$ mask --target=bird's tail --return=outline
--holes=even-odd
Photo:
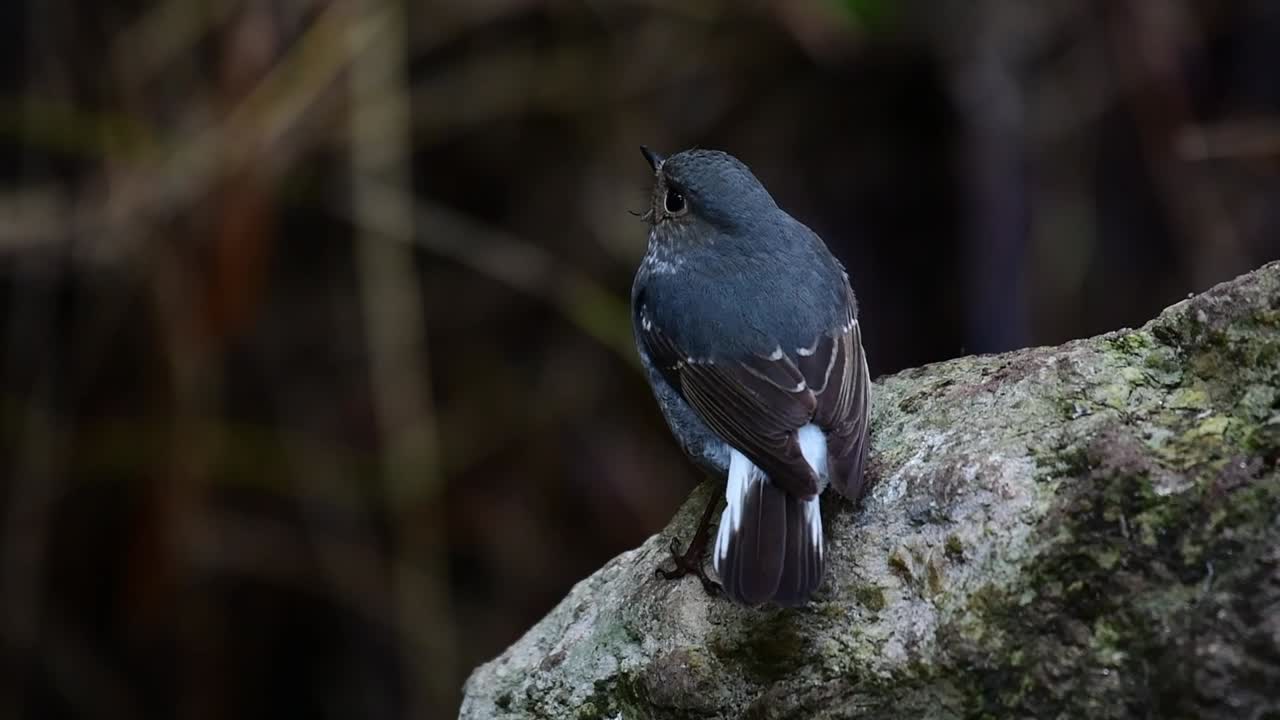
[[[713,561],[725,591],[731,599],[746,605],[756,605],[771,601],[783,606],[795,606],[805,603],[821,581],[823,572],[823,551],[822,528],[818,495],[808,499],[798,498],[773,485],[764,473],[735,449],[731,455],[726,494],[727,504],[719,525]]]

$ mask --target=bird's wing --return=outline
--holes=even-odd
[[[852,292],[848,291],[849,303],[845,322],[833,334],[821,336],[813,347],[798,350],[797,365],[808,380],[818,402],[812,421],[826,433],[830,480],[840,493],[854,500],[861,495],[868,440],[871,383],[858,321],[853,316]]]
[[[844,323],[815,338],[810,346],[799,348],[776,347],[770,354],[730,358],[700,358],[690,356],[648,315],[644,306],[639,307],[639,334],[656,365],[708,426],[765,472],[772,482],[794,496],[809,497],[818,491],[818,480],[801,451],[796,431],[812,421],[828,434],[829,469],[848,473],[864,451],[868,383],[857,323],[854,319],[851,292]],[[841,492],[849,482],[832,476]]]

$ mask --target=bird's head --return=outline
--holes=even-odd
[[[718,236],[749,236],[753,227],[772,220],[779,211],[773,199],[744,163],[722,151],[697,149],[684,151],[666,158],[641,145],[641,152],[652,167],[655,179],[651,197],[651,206],[644,216],[658,237],[674,238],[692,235],[710,238]]]

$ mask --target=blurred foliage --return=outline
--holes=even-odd
[[[893,0],[831,0],[842,7],[855,23],[873,32],[882,33],[892,29],[896,4]]]
[[[1085,3],[1017,0],[597,1],[494,0],[400,4],[383,0],[126,0],[104,4],[26,0],[0,5],[0,457],[0,708],[7,717],[451,716],[467,671],[511,642],[577,580],[662,526],[697,478],[669,438],[634,362],[627,306],[631,276],[643,251],[649,173],[636,148],[723,147],[749,162],[783,207],[818,231],[848,267],[859,295],[870,362],[878,374],[966,353],[1061,341],[1139,322],[1169,303],[1276,256],[1280,209],[1280,13],[1266,0]]]

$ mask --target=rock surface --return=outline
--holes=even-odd
[[[501,656],[477,669],[467,682],[461,718],[792,718],[1131,717],[1278,718],[1280,705],[1280,263],[1274,263],[1167,309],[1147,326],[1047,348],[960,359],[909,370],[875,383],[871,491],[858,507],[827,494],[822,505],[827,525],[827,577],[814,602],[801,610],[745,609],[705,595],[698,581],[663,582],[653,577],[672,535],[688,539],[711,485],[700,486],[666,530],[579,583],[555,609]]]

